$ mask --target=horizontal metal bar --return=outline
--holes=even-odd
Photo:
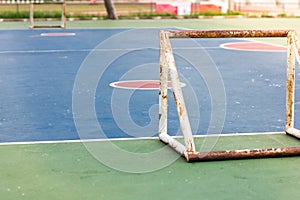
[[[170,146],[171,147],[178,153],[181,155],[186,157],[187,160],[187,156],[186,151],[187,153],[187,147],[186,147],[182,144],[167,134],[165,133],[161,133],[163,134],[159,134],[159,139]]]
[[[227,160],[248,159],[269,158],[279,157],[283,157],[300,156],[300,147],[288,147],[284,148],[273,148],[261,149],[257,149],[233,150],[221,151],[213,152],[195,152],[197,153],[188,152],[188,157],[187,161],[189,162],[206,161],[212,161]]]
[[[31,26],[31,28],[65,28],[63,26],[59,25],[33,25],[35,26]]]
[[[300,130],[295,128],[289,127],[291,128],[287,128],[286,131],[287,134],[295,137],[300,139]]]
[[[66,2],[59,1],[57,2],[53,2],[46,1],[42,2],[31,2],[27,4],[41,5],[46,4],[44,5],[53,4],[66,4]],[[20,4],[22,4],[21,2]]]
[[[235,38],[256,37],[287,37],[288,33],[290,32],[294,32],[294,30],[167,30],[168,34],[170,38]]]

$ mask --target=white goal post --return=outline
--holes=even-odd
[[[160,78],[159,101],[159,126],[158,135],[161,141],[167,144],[177,152],[186,158],[187,162],[200,161],[237,159],[254,158],[292,156],[300,156],[300,147],[269,148],[259,149],[228,150],[224,151],[204,152],[197,152],[184,100],[174,57],[170,41],[171,38],[244,38],[267,37],[286,37],[288,42],[287,59],[286,93],[286,125],[285,132],[290,135],[300,139],[300,130],[294,127],[294,109],[295,87],[295,60],[300,64],[300,47],[297,36],[296,31],[292,30],[213,30],[209,31],[195,30],[166,30],[160,32]],[[170,78],[172,89],[175,101],[182,133],[185,144],[181,144],[178,140],[170,136],[167,132],[168,94],[168,78]]]
[[[55,1],[47,1],[41,0],[43,1],[36,0],[32,0],[27,2],[30,4],[30,17],[29,15],[30,21],[30,28],[34,29],[35,28],[66,28],[66,4],[65,0]],[[35,25],[34,22],[34,5],[49,5],[47,4],[51,5],[55,5],[56,4],[61,5],[61,24],[59,25]]]

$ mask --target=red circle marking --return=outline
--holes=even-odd
[[[271,52],[286,51],[287,49],[287,48],[282,46],[276,45],[260,42],[237,42],[233,43],[226,43],[221,45],[222,48],[236,50],[254,51],[273,51]]]
[[[65,33],[59,32],[61,33],[42,33],[39,35],[47,37],[52,37],[67,36],[74,36],[77,34],[73,33]]]
[[[154,90],[159,88],[159,80],[130,80],[128,81],[119,81],[110,83],[111,88],[112,87],[126,89],[131,89],[148,90]],[[171,88],[171,82],[168,82],[168,88]],[[186,85],[183,83],[181,83],[181,87],[183,87]]]

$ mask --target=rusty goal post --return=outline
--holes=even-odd
[[[269,148],[255,149],[230,150],[206,152],[197,152],[196,149],[187,111],[186,108],[174,57],[172,50],[170,39],[175,38],[245,38],[268,37],[283,37],[287,38],[288,49],[287,50],[287,63],[286,86],[286,123],[285,132],[289,135],[300,139],[300,130],[294,127],[294,109],[295,87],[295,66],[297,60],[298,66],[300,63],[300,47],[296,31],[292,30],[210,30],[206,31],[202,30],[164,30],[159,32],[160,40],[160,77],[159,100],[159,126],[158,135],[160,140],[167,144],[186,159],[188,162],[199,161],[237,159],[275,157],[290,156],[300,156],[300,147]],[[168,81],[169,77],[172,85],[172,90],[174,97],[178,114],[180,126],[184,141],[184,145],[167,133],[168,94]]]

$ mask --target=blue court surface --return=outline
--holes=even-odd
[[[0,82],[1,86],[0,101],[0,142],[52,141],[63,140],[146,137],[156,136],[158,131],[158,87],[149,88],[144,85],[151,83],[158,83],[159,77],[159,29],[84,29],[52,30],[45,29],[41,30],[0,30]],[[249,40],[233,39],[173,39],[172,45],[194,134],[206,134],[215,129],[214,124],[210,124],[212,118],[216,117],[211,114],[217,100],[212,101],[211,88],[215,87],[226,94],[225,99],[219,99],[227,104],[217,112],[221,115],[225,115],[225,120],[218,129],[223,133],[276,132],[283,131],[285,123],[285,90],[286,68],[286,51],[282,50],[271,51],[262,49],[258,51],[228,49],[220,46],[229,43],[236,43],[253,42]],[[170,91],[168,132],[172,135],[180,134],[178,119],[174,102]],[[296,128],[299,114],[299,100],[295,104]],[[212,84],[215,78],[222,83],[221,87]],[[118,82],[124,83],[122,87],[118,87]],[[295,99],[300,99],[297,93]],[[299,88],[298,81],[295,88]],[[297,71],[298,80],[300,75]]]

